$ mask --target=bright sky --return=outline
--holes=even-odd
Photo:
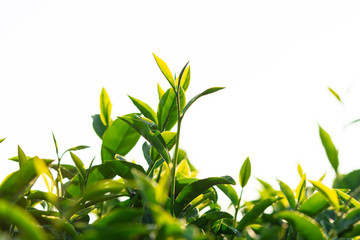
[[[297,162],[301,164],[309,179],[317,179],[325,172],[329,173],[324,181],[330,186],[333,174],[318,136],[318,123],[331,135],[340,152],[340,172],[345,173],[360,167],[360,124],[343,129],[344,124],[360,118],[360,3],[356,1],[206,1],[74,1],[18,1],[2,0],[0,4],[0,103],[2,115],[0,123],[0,138],[7,138],[0,146],[1,167],[0,180],[19,166],[6,159],[16,155],[19,144],[27,155],[45,158],[56,158],[51,132],[55,133],[60,151],[78,145],[89,145],[92,149],[77,153],[88,167],[93,156],[97,156],[95,163],[100,164],[100,140],[93,131],[91,115],[99,113],[99,97],[102,87],[106,88],[113,104],[113,117],[136,111],[126,94],[142,99],[156,109],[157,100],[156,83],[166,88],[167,84],[152,56],[152,51],[165,61],[173,72],[179,73],[184,64],[190,59],[192,77],[187,99],[210,87],[225,86],[225,90],[200,99],[189,111],[183,123],[181,147],[187,151],[191,161],[200,170],[200,177],[230,175],[237,180],[241,164],[249,155],[252,165],[249,195],[258,186],[254,177],[258,177],[275,184],[275,178],[285,181],[294,189],[298,183]],[[139,147],[126,157],[146,166]],[[327,90],[328,86],[338,92],[344,103],[340,104]],[[69,155],[63,162],[71,162]]]

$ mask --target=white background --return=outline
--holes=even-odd
[[[257,184],[255,176],[276,185],[275,177],[295,188],[299,180],[296,168],[299,161],[310,179],[317,179],[327,171],[325,182],[330,186],[334,175],[321,144],[318,132],[318,123],[331,135],[340,152],[340,174],[360,167],[360,123],[344,129],[345,124],[360,117],[360,4],[356,1],[118,1],[4,1],[0,2],[0,138],[7,138],[0,146],[0,180],[19,167],[6,159],[16,155],[19,144],[27,155],[45,158],[56,158],[51,132],[55,133],[60,151],[78,145],[88,145],[92,148],[77,153],[88,166],[93,156],[97,156],[94,164],[100,164],[100,140],[93,131],[91,115],[99,113],[99,97],[102,87],[106,88],[113,104],[113,117],[137,111],[126,94],[142,100],[157,108],[157,81],[165,89],[168,85],[152,57],[152,51],[165,61],[173,72],[179,73],[184,64],[190,59],[191,71],[191,83],[187,95],[188,99],[211,86],[223,86],[227,89],[199,100],[188,112],[183,124],[181,147],[187,151],[191,161],[200,171],[200,177],[230,175],[237,180],[241,164],[249,155],[252,165],[252,177],[244,196],[248,199],[256,195]],[[139,146],[126,157],[145,166]],[[328,86],[337,91],[345,104],[340,104],[327,90]],[[63,162],[72,162],[67,155]]]

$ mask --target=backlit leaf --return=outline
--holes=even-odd
[[[351,201],[349,202],[357,208],[360,208],[360,202],[359,202],[355,199],[349,195],[344,192],[341,191],[337,189],[335,189],[335,190],[339,196],[345,200],[346,201]]]
[[[27,158],[25,154],[21,148],[20,147],[19,145],[18,147],[18,156],[20,168],[26,163],[27,159]]]
[[[175,84],[174,79],[170,70],[166,63],[161,59],[158,57],[153,53],[153,55],[158,66],[163,74],[166,78],[173,89],[175,89]]]
[[[86,172],[85,167],[83,163],[79,157],[74,154],[75,153],[70,152],[71,157],[74,162],[77,169],[79,173],[82,177],[84,180],[86,177]]]
[[[332,93],[335,98],[338,98],[336,99],[340,102],[342,102],[339,95],[332,89],[329,87],[328,86],[328,90]]]
[[[300,203],[304,200],[305,200],[306,181],[306,174],[303,174],[302,178],[301,178],[300,182],[295,191],[295,196],[298,202],[299,203]]]
[[[317,190],[326,196],[329,200],[332,206],[337,210],[338,210],[340,206],[338,197],[337,192],[333,189],[329,188],[322,183],[318,181],[313,181],[309,180]]]
[[[111,111],[112,105],[109,97],[105,89],[106,88],[103,88],[100,95],[100,112],[101,110],[100,116],[102,123],[106,126],[110,126],[111,122]]]
[[[237,193],[234,188],[230,185],[229,185],[220,184],[215,187],[218,187],[231,201],[231,202],[235,207],[238,204],[239,198]]]
[[[239,182],[241,187],[244,188],[246,185],[250,177],[251,173],[251,164],[249,158],[250,157],[247,157],[242,166],[239,175]]]

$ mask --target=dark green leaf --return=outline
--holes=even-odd
[[[143,209],[131,208],[121,208],[111,211],[109,214],[102,218],[94,222],[94,226],[100,227],[104,227],[113,225],[117,225],[119,223],[124,223],[137,222],[142,219],[143,213],[144,215],[144,211]]]
[[[206,95],[209,94],[213,93],[222,89],[224,89],[224,87],[213,87],[215,88],[210,88],[197,95],[190,100],[186,105],[183,110],[183,111],[182,115],[186,114],[185,113],[188,109],[195,101],[201,97]]]
[[[239,182],[241,187],[244,188],[246,185],[250,177],[251,173],[251,164],[249,158],[250,157],[247,157],[242,166],[239,175]]]
[[[338,151],[332,141],[330,136],[324,129],[319,126],[319,132],[321,140],[322,143],[327,155],[328,159],[337,174],[339,162],[338,157]]]
[[[161,133],[162,138],[163,138],[166,145],[165,145],[168,151],[170,151],[174,146],[176,142],[176,138],[177,134],[176,132],[172,132],[166,131]],[[153,161],[155,161],[159,159],[160,157],[158,152],[153,148],[152,148],[150,152],[151,157]]]
[[[237,183],[229,176],[224,176],[222,177],[215,177],[198,180],[189,184],[181,190],[181,191],[178,195],[175,201],[175,214],[178,215],[190,202],[209,188],[219,184],[231,184],[235,185]]]
[[[131,162],[115,160],[110,160],[112,161],[106,161],[104,165],[112,169],[115,174],[125,179],[132,179],[133,177],[131,170],[134,169],[142,173],[146,173],[145,172],[142,166]]]
[[[271,197],[271,198],[266,199],[259,202],[255,204],[255,205],[250,211],[246,213],[237,225],[236,229],[240,231],[241,232],[247,225],[251,224],[261,215],[262,215],[265,210],[271,205],[275,202],[279,200],[280,198],[275,197]]]
[[[103,136],[103,139],[101,151],[102,163],[106,160],[110,160],[114,159],[115,155],[118,154],[124,156],[135,146],[140,137],[140,135],[130,126],[125,122],[117,118],[106,131]],[[131,119],[131,115],[126,117]]]
[[[151,120],[155,123],[157,123],[157,117],[155,112],[149,105],[145,103],[140,100],[130,96],[129,97],[134,104],[144,116],[145,117]]]
[[[142,146],[142,149],[144,157],[147,162],[150,167],[152,163],[152,157],[151,159],[150,153],[151,145],[149,144],[145,141]]]
[[[122,116],[124,117],[119,117],[119,118],[133,128],[149,142],[159,153],[165,160],[169,164],[170,160],[169,154],[167,150],[162,141],[157,137],[161,134],[156,135],[152,132],[147,124],[140,120],[136,118],[128,116]]]
[[[324,240],[326,239],[321,227],[315,220],[299,212],[291,211],[283,211],[276,214],[276,217],[284,219],[288,222],[301,234],[304,239],[311,240]]]
[[[102,139],[103,135],[105,132],[107,128],[102,122],[99,114],[97,114],[92,116],[93,122],[93,124],[92,125],[94,130],[98,136]]]
[[[198,226],[198,227],[203,229],[207,229],[207,228],[210,223],[210,226],[216,221],[220,219],[228,218],[232,218],[234,217],[230,214],[226,212],[225,212],[218,211],[207,214],[204,214],[199,218],[193,222],[191,223],[194,225]]]

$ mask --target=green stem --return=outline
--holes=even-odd
[[[240,196],[238,202],[236,207],[235,205],[235,214],[233,223],[233,227],[236,228],[237,221],[237,217],[239,209],[240,209],[240,205],[243,193],[243,189],[245,188],[242,188],[241,191]]]
[[[175,195],[176,171],[177,163],[178,159],[179,145],[180,135],[181,123],[182,119],[181,116],[180,97],[180,92],[178,87],[178,91],[176,93],[177,116],[178,120],[177,125],[177,129],[176,142],[173,159],[172,173],[171,178],[172,176],[171,183],[171,213],[174,217],[175,199]]]

